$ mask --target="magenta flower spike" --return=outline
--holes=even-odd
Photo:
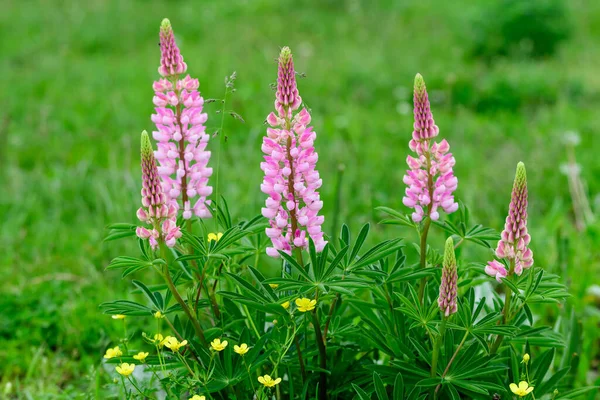
[[[457,281],[458,277],[457,272],[457,265],[454,250],[454,243],[451,237],[446,240],[441,281],[439,291],[438,306],[446,318],[457,312]]]
[[[521,275],[524,269],[530,268],[533,264],[533,254],[529,246],[531,239],[527,229],[527,212],[528,198],[526,169],[523,163],[519,161],[514,181],[508,215],[505,222],[505,226],[495,252],[496,257],[500,259],[507,259],[511,266],[511,270],[507,271],[503,265],[495,260],[488,263],[485,270],[490,276],[495,276],[498,281],[503,277],[513,273]]]
[[[199,82],[188,75],[182,77],[188,68],[176,44],[172,28],[168,19],[163,19],[160,30],[161,64],[158,70],[162,78],[154,82],[153,87],[155,94],[153,101],[156,113],[151,116],[157,130],[153,132],[153,137],[158,143],[158,149],[155,154],[159,164],[159,170],[164,192],[167,196],[167,203],[177,208],[183,207],[183,217],[189,220],[193,214],[201,218],[208,218],[212,216],[206,205],[211,203],[206,198],[212,194],[212,187],[207,184],[213,170],[207,166],[212,152],[206,150],[209,138],[204,125],[207,119],[207,114],[203,112],[204,99],[198,91]],[[179,202],[181,197],[181,207]]]
[[[137,214],[138,219],[151,225],[151,228],[139,227],[135,230],[138,237],[149,240],[152,248],[156,248],[161,239],[170,247],[174,247],[176,240],[182,236],[180,229],[176,224],[177,210],[173,205],[166,205],[167,198],[163,191],[153,150],[148,134],[145,130],[141,136],[141,155],[142,177],[142,207],[138,209]]]
[[[409,146],[412,151],[416,153],[417,157],[407,156],[407,163],[409,168],[403,180],[408,187],[405,192],[402,204],[415,210],[412,214],[413,221],[418,223],[428,216],[432,220],[439,220],[439,207],[449,214],[458,210],[458,204],[454,199],[453,193],[456,189],[458,181],[453,172],[453,167],[455,163],[455,159],[449,151],[450,147],[445,139],[438,143],[432,140],[439,134],[439,129],[434,120],[430,108],[430,104],[424,81],[421,75],[417,74],[415,78],[414,89],[414,129]]]
[[[297,88],[292,53],[288,47],[284,47],[281,51],[279,59],[277,86],[275,105],[276,113],[270,113],[266,120],[271,127],[267,129],[267,136],[263,138],[262,150],[265,154],[261,167],[265,175],[261,188],[262,192],[268,195],[266,207],[262,208],[262,215],[270,220],[270,227],[265,230],[273,245],[267,248],[267,255],[278,258],[280,250],[290,254],[294,248],[307,248],[309,236],[313,241],[318,252],[322,251],[326,244],[321,227],[325,217],[318,215],[323,205],[318,190],[323,183],[316,168],[318,156],[313,145],[317,135],[309,125],[311,117],[305,107],[299,112],[293,113],[303,104]]]

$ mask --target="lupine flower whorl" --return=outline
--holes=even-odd
[[[454,250],[454,243],[451,237],[446,240],[441,281],[439,292],[438,304],[445,317],[448,317],[457,312],[457,265]]]
[[[138,209],[137,214],[140,221],[145,222],[151,225],[150,229],[143,227],[137,227],[136,232],[137,236],[143,239],[149,239],[150,243],[153,248],[157,246],[160,239],[164,240],[169,247],[173,247],[177,239],[182,235],[179,228],[176,224],[177,209],[173,205],[167,206],[166,200],[159,177],[158,170],[151,143],[146,130],[141,134],[141,155],[142,177],[142,207]]]
[[[316,168],[318,156],[313,145],[317,135],[309,125],[311,117],[308,111],[304,108],[294,115],[293,111],[297,110],[302,102],[297,89],[293,60],[290,48],[284,47],[281,51],[279,59],[277,89],[275,104],[276,114],[272,112],[266,119],[271,127],[267,129],[267,136],[263,138],[262,150],[265,154],[261,167],[265,174],[261,189],[263,193],[267,194],[266,207],[262,209],[262,215],[270,220],[270,227],[266,229],[266,233],[272,240],[272,247],[267,247],[267,254],[278,258],[280,250],[291,254],[293,247],[306,248],[308,244],[308,236],[314,241],[316,250],[320,252],[326,245],[321,228],[325,218],[317,214],[323,205],[317,190],[321,187],[322,181]]]
[[[528,247],[531,239],[527,229],[527,213],[528,197],[526,171],[525,165],[521,162],[518,162],[509,208],[508,216],[507,216],[504,229],[501,234],[501,238],[496,249],[496,256],[499,258],[505,258],[510,261],[514,261],[514,272],[520,276],[524,268],[530,268],[533,264],[533,255],[532,250]]]
[[[445,139],[438,143],[431,140],[438,135],[439,130],[433,118],[424,81],[421,75],[417,74],[415,78],[414,91],[414,129],[409,145],[410,149],[416,153],[417,157],[407,156],[407,162],[409,169],[403,180],[408,185],[403,200],[404,205],[414,209],[412,216],[413,222],[421,222],[425,217],[429,217],[433,220],[439,219],[438,208],[442,208],[446,213],[452,213],[458,209],[458,204],[454,200],[453,192],[456,190],[458,181],[453,172],[453,167],[455,163],[455,159],[449,151],[450,146]]]
[[[187,220],[194,214],[204,219],[212,216],[206,206],[210,202],[206,199],[212,192],[212,187],[207,185],[213,170],[207,166],[212,152],[206,150],[209,138],[204,125],[207,119],[207,114],[202,112],[204,100],[198,91],[199,82],[188,75],[181,77],[187,68],[176,44],[170,22],[166,18],[162,23],[160,31],[161,55],[161,65],[158,72],[165,77],[153,83],[155,94],[153,101],[156,107],[156,114],[152,114],[152,120],[156,125],[157,130],[152,133],[158,144],[157,158],[164,191],[168,199],[168,203],[179,209],[179,198],[184,209],[183,216]]]

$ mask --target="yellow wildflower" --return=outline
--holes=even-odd
[[[164,345],[164,339],[162,334],[158,333],[153,336],[153,343],[157,344],[159,347],[163,347]],[[167,338],[169,337],[168,335]]]
[[[120,375],[124,376],[128,376],[132,374],[135,368],[135,364],[123,363],[117,366],[116,365],[116,370]]]
[[[242,355],[246,354],[249,350],[249,348],[247,344],[245,343],[240,344],[242,345],[234,345],[234,352],[240,355]]]
[[[227,347],[228,343],[226,340],[222,342],[221,341],[218,337],[211,342],[211,346],[214,350],[218,351],[222,351],[223,350]]]
[[[285,302],[280,305],[283,307],[283,308],[287,310],[287,308],[288,310],[290,306],[290,302],[288,301]]]
[[[279,285],[277,284],[269,284],[269,286],[273,289],[277,289]]]
[[[104,356],[105,359],[111,359],[109,358],[119,357],[123,355],[122,351],[120,350],[119,346],[115,346],[117,347],[107,349],[106,352],[106,354]]]
[[[529,386],[528,382],[524,381],[520,381],[522,382],[519,382],[518,387],[515,383],[511,383],[509,386],[512,392],[517,395],[517,396],[522,397],[526,396],[534,390],[534,386]]]
[[[146,358],[149,354],[148,352],[140,352],[132,357],[137,360],[138,360],[143,363],[144,363]]]
[[[179,351],[180,348],[186,346],[188,342],[186,341],[188,340],[182,340],[184,341],[180,342],[174,337],[170,336],[166,337],[163,342],[164,346],[170,349],[175,352]]]
[[[265,376],[260,376],[258,377],[258,381],[262,384],[267,387],[272,387],[280,383],[281,382],[281,378],[272,379],[270,375],[263,375]]]
[[[194,395],[193,397],[189,398],[189,400],[204,400],[206,399],[205,396]]]
[[[208,236],[208,242],[216,241],[218,242],[221,238],[223,235],[223,233],[221,232],[217,233],[209,233]]]
[[[523,357],[522,362],[523,363],[527,364],[528,363],[530,359],[530,355],[527,353],[525,353]]]
[[[112,315],[112,319],[116,319],[114,320],[121,319],[125,319],[126,317],[126,315],[120,314],[115,314],[117,315]]]
[[[154,318],[159,319],[165,318],[165,315],[160,312],[162,311],[157,311],[153,314]]]
[[[305,312],[310,311],[314,309],[316,305],[316,300],[312,300],[307,298],[299,298],[295,300],[295,302],[297,307],[300,312]]]

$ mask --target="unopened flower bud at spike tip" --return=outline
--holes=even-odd
[[[420,95],[421,95],[425,92],[426,88],[424,80],[421,74],[417,73],[414,80],[414,91]]]
[[[525,164],[523,162],[519,162],[517,166],[517,168],[515,176],[515,186],[517,187],[521,187],[527,183],[527,179],[526,172]]]
[[[168,18],[164,18],[161,23],[161,30],[165,32],[172,30],[171,24],[169,19]]]
[[[454,251],[454,243],[451,237],[449,237],[446,242],[443,263],[443,267],[440,287],[439,291],[438,306],[446,318],[457,312],[457,268],[456,259]]]
[[[147,131],[144,130],[141,135],[141,153],[143,157],[146,157],[150,155],[153,151],[151,142],[148,135]]]
[[[451,236],[446,240],[445,249],[443,263],[444,267],[452,268],[456,267],[456,260],[454,248],[454,242]]]

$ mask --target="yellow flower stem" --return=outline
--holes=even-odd
[[[445,332],[446,328],[447,318],[442,315],[442,321],[440,325],[440,330],[435,342],[432,358],[431,373],[431,377],[435,377],[437,374],[437,367],[439,356],[440,349]]]
[[[207,343],[202,329],[195,315],[191,311],[188,306],[179,293],[176,288],[174,284],[170,275],[167,259],[167,248],[165,243],[161,241],[160,245],[161,251],[161,255],[165,262],[164,267],[164,274],[163,274],[166,283],[177,302],[179,303],[185,313],[191,321],[193,325],[197,335],[200,340],[201,344],[207,345]]]
[[[126,353],[128,352],[127,344],[128,340],[127,330],[126,323],[126,318],[123,318],[123,323],[124,337],[122,342],[124,346]]]
[[[251,384],[253,395],[257,392],[256,391],[253,381],[252,377],[253,378],[250,374],[250,370],[248,365],[247,364],[244,356],[242,355],[243,362],[246,368],[248,374],[248,378]]]
[[[142,398],[147,398],[147,397],[144,392],[143,393],[134,381],[131,376],[127,376],[127,378],[132,385],[142,396]]]
[[[194,372],[189,365],[183,356],[177,351],[176,353],[178,357],[185,365],[190,373],[194,378],[194,379],[198,380],[198,379]]]

